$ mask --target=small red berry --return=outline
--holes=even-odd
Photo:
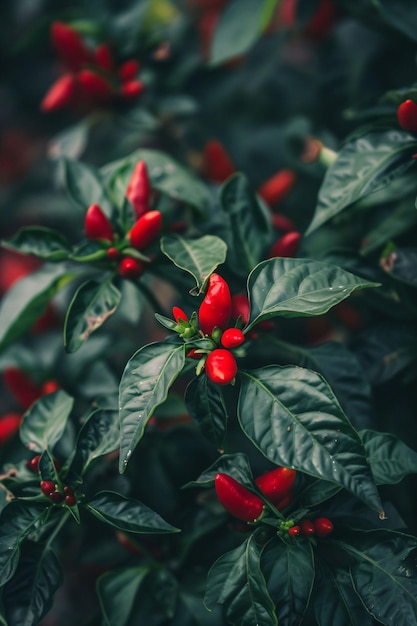
[[[299,536],[301,532],[301,530],[299,526],[298,525],[294,525],[288,529],[288,534],[291,536]]]
[[[309,535],[313,535],[315,532],[315,526],[313,522],[308,519],[304,519],[300,522],[300,526],[302,534],[309,536]]]
[[[224,331],[221,338],[221,344],[226,348],[230,349],[235,348],[239,346],[244,342],[245,338],[244,334],[240,329],[236,328],[229,328]]]
[[[417,134],[417,105],[412,99],[407,99],[406,101],[402,102],[399,106],[397,110],[397,117],[400,127],[404,130],[413,134]]]
[[[124,83],[121,88],[121,93],[122,97],[128,100],[137,98],[144,90],[144,83],[139,80],[133,80]]]
[[[121,65],[118,71],[118,76],[122,82],[128,82],[134,79],[138,74],[140,69],[140,65],[138,61],[134,59],[129,59]]]
[[[40,455],[36,455],[36,456],[26,462],[25,464],[28,469],[34,473],[37,474],[39,469],[39,465]]]
[[[114,261],[119,260],[120,256],[121,256],[120,252],[117,248],[111,247],[107,249],[107,256],[109,260]]]
[[[60,389],[60,387],[59,383],[55,380],[51,379],[44,382],[41,388],[41,393],[42,395],[46,395],[52,393],[53,393]]]
[[[41,481],[40,484],[40,488],[43,493],[49,497],[56,491],[56,486],[54,482],[52,481]]]
[[[314,522],[315,531],[318,537],[325,537],[332,533],[334,527],[332,523],[329,519],[324,517],[319,517]]]
[[[65,503],[66,505],[71,507],[75,505],[76,504],[76,500],[74,496],[75,495],[66,495],[65,498]]]
[[[51,500],[54,504],[59,504],[63,501],[64,497],[60,492],[56,491],[50,494],[49,495],[49,496]]]
[[[72,487],[68,486],[64,486],[64,495],[67,496],[74,496],[74,491]]]
[[[145,268],[144,264],[137,260],[131,257],[124,257],[118,266],[118,272],[121,277],[128,279],[133,280],[141,276]]]
[[[231,383],[235,377],[238,369],[235,359],[232,353],[225,349],[215,349],[208,355],[205,366],[206,376],[213,382],[217,384],[224,385]]]

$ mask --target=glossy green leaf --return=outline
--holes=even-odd
[[[301,490],[297,491],[297,501],[299,502],[300,506],[307,509],[312,508],[324,502],[334,496],[342,489],[340,486],[328,481],[322,479],[318,479],[311,482]]]
[[[332,624],[339,626],[372,626],[374,621],[366,610],[354,589],[352,581],[349,572],[345,570],[336,569],[334,570],[323,563],[320,563],[320,578],[316,587],[316,592],[314,598],[314,612],[319,626],[325,626]]]
[[[238,406],[238,416],[242,429],[265,456],[278,465],[283,465],[329,481],[344,487],[377,511],[381,510],[381,503],[360,437],[348,421],[330,387],[319,374],[305,368],[270,366],[249,372],[240,372],[242,380]]]
[[[306,259],[280,258],[273,258],[259,264],[251,273],[248,278],[248,288],[250,303],[250,318],[247,329],[251,328],[262,320],[278,316],[288,317],[303,316],[312,316],[326,313],[329,309],[343,300],[356,290],[371,287],[377,287],[377,283],[367,281],[338,267],[322,262]]]
[[[67,352],[74,352],[80,348],[90,336],[95,331],[110,317],[115,313],[121,300],[121,293],[117,287],[113,284],[111,278],[103,282],[99,282],[90,280],[82,284],[75,293],[67,311],[64,329],[64,343]]]
[[[37,626],[52,606],[55,593],[62,584],[63,578],[59,561],[51,547],[30,542],[22,545],[22,554],[14,577],[6,584],[3,594],[3,599],[8,626]]]
[[[178,235],[170,237],[164,237],[161,241],[161,250],[176,266],[188,272],[194,277],[196,284],[200,289],[205,279],[226,259],[227,247],[223,240],[218,237],[210,235],[206,235],[197,239],[186,239]]]
[[[311,543],[307,539],[297,538],[290,543],[285,543],[279,540],[274,540],[267,544],[262,555],[261,565],[267,583],[267,587],[275,607],[280,626],[295,626],[301,623],[309,602],[315,576],[314,556]]]
[[[417,41],[417,37],[414,26],[417,19],[417,8],[413,2],[407,1],[396,2],[395,0],[378,0],[378,3],[375,3],[384,19],[390,26],[395,28],[415,42]]]
[[[69,272],[65,267],[48,265],[18,281],[8,290],[0,305],[0,350],[2,350],[19,338],[25,332],[29,329],[44,312],[48,303],[62,287],[78,275],[74,272]]]
[[[95,517],[108,524],[126,532],[152,534],[180,532],[179,530],[164,520],[154,511],[139,501],[111,491],[101,491],[85,503],[86,507]]]
[[[4,584],[13,576],[18,564],[20,556],[20,545],[25,538],[41,521],[45,513],[45,506],[42,504],[15,500],[10,503],[2,510],[0,518],[0,574],[1,584]]]
[[[339,152],[336,161],[328,169],[319,193],[318,202],[313,219],[306,233],[308,235],[334,217],[361,198],[387,185],[397,176],[413,165],[412,155],[416,152],[417,145],[412,136],[401,131],[391,129],[386,131],[377,131],[371,132],[366,135],[361,134],[345,144]]]
[[[63,434],[67,420],[71,412],[74,401],[64,390],[59,390],[42,397],[30,407],[23,417],[20,428],[20,437],[22,442],[29,450],[42,453],[46,449],[52,450]]]
[[[417,577],[416,558],[417,542],[416,538],[403,534],[391,531],[361,531],[355,530],[351,538],[351,543],[343,543],[343,549],[356,560],[351,567],[351,576],[357,593],[370,614],[387,626],[409,626],[417,621]]]
[[[134,354],[126,365],[121,381],[119,391],[120,422],[121,428],[120,471],[123,472],[134,449],[142,437],[147,423],[156,408],[166,400],[169,389],[184,367],[185,361],[185,344],[176,345],[162,342],[146,345]]]
[[[60,160],[60,171],[65,189],[71,199],[84,215],[91,204],[98,204],[107,217],[111,218],[113,210],[113,208],[105,191],[103,183],[99,172],[91,166],[76,160],[72,160],[63,156]]]
[[[70,249],[67,240],[60,233],[49,228],[39,226],[23,227],[10,239],[2,243],[6,246],[25,254],[30,254],[47,261],[56,262],[64,260],[68,258]]]
[[[370,462],[373,475],[377,484],[395,484],[399,482],[407,475],[412,473],[417,475],[417,452],[409,447],[395,436],[388,433],[383,433],[368,429],[359,432],[363,442]]]
[[[174,617],[178,596],[178,581],[170,571],[166,568],[160,568],[153,572],[150,579],[152,593],[158,605],[166,616],[171,619]]]
[[[108,409],[100,409],[90,414],[84,422],[78,434],[74,455],[71,460],[70,471],[80,475],[84,474],[95,459],[115,451],[119,447],[120,433],[120,429],[117,411]]]
[[[163,152],[144,148],[134,152],[126,158],[106,165],[101,171],[103,176],[108,182],[109,193],[119,208],[123,207],[127,186],[136,163],[141,160],[146,163],[152,188],[162,192],[172,198],[183,202],[205,213],[210,201],[210,195],[208,190],[202,182],[183,166]]]
[[[51,481],[56,482],[57,477],[57,473],[53,458],[49,450],[45,450],[41,455],[38,465],[38,470],[41,480],[47,480]]]
[[[233,550],[220,557],[211,568],[208,574],[205,604],[209,609],[217,603],[224,606],[225,614],[229,623],[241,626],[273,626],[278,624],[273,603],[269,595],[261,568],[260,563],[262,548],[257,545],[254,536],[252,534],[245,542]]]
[[[139,589],[149,572],[149,568],[145,566],[136,566],[108,572],[99,577],[97,581],[97,592],[104,622],[104,626],[126,626],[132,611],[137,593]]]
[[[227,237],[228,253],[227,259],[234,271],[244,277],[264,258],[265,247],[270,244],[271,232],[271,221],[270,216],[251,188],[247,179],[243,174],[237,174],[230,178],[222,187],[220,200],[225,216],[225,233]]]
[[[210,62],[213,66],[219,64],[245,53],[249,50],[259,37],[272,15],[275,7],[279,0],[232,0],[225,7],[221,14],[219,22],[215,31],[210,58]]]
[[[417,223],[417,212],[415,207],[410,202],[408,197],[407,199],[395,205],[384,218],[380,219],[370,232],[366,234],[362,241],[360,253],[365,256],[375,251],[389,241],[415,227]]]
[[[185,399],[188,411],[194,421],[199,427],[206,438],[210,440],[218,449],[222,448],[227,426],[227,422],[228,416],[221,389],[215,384],[210,381],[207,376],[199,376],[192,380],[187,388]]]
[[[210,487],[214,486],[214,480],[217,473],[225,473],[231,476],[242,484],[253,488],[253,478],[251,468],[247,456],[242,453],[237,453],[233,454],[223,454],[206,470],[194,481],[187,484],[187,487],[197,486],[204,487]]]

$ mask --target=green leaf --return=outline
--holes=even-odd
[[[324,502],[334,496],[342,489],[340,485],[336,485],[333,483],[322,479],[318,479],[312,481],[305,487],[297,492],[297,500],[300,506],[307,509],[312,508]]]
[[[134,152],[126,158],[109,164],[102,168],[101,173],[108,182],[109,194],[120,209],[124,205],[127,186],[136,163],[141,160],[146,163],[152,188],[162,192],[173,198],[193,207],[205,214],[211,200],[207,187],[190,172],[171,157],[160,151],[149,149],[141,149]]]
[[[412,155],[416,152],[417,143],[409,134],[391,129],[392,130],[370,132],[366,135],[357,136],[342,147],[335,162],[328,169],[319,193],[317,208],[312,221],[306,232],[306,236],[326,223],[362,197],[386,186],[396,177],[413,165]]]
[[[245,277],[264,257],[265,248],[270,242],[271,233],[270,218],[264,207],[251,189],[247,178],[240,173],[230,178],[222,187],[220,201],[225,214],[226,221],[225,230],[227,234],[228,254],[228,262],[237,273]]]
[[[64,328],[64,343],[67,352],[74,352],[79,349],[95,330],[96,330],[110,317],[114,314],[121,300],[121,293],[110,279],[103,282],[99,282],[92,280],[87,281],[80,286],[74,295],[67,312]]]
[[[204,436],[208,439],[215,445],[217,449],[221,449],[223,445],[223,441],[226,433],[228,416],[221,389],[215,384],[210,381],[207,376],[199,376],[191,381],[186,390],[186,394],[185,399],[188,411],[201,430]]]
[[[288,317],[305,316],[313,316],[326,313],[329,309],[343,300],[356,290],[371,287],[377,287],[378,283],[369,282],[338,267],[322,262],[306,259],[280,258],[273,258],[260,263],[251,273],[248,278],[248,288],[250,303],[250,319],[246,330],[251,328],[262,320],[278,316]]]
[[[52,606],[55,593],[62,584],[63,578],[59,562],[51,547],[30,542],[22,545],[22,554],[15,575],[6,585],[3,592],[3,599],[8,626],[37,626]]]
[[[315,575],[314,557],[311,543],[307,539],[297,538],[293,543],[285,543],[277,539],[267,544],[262,555],[261,564],[271,598],[275,606],[278,619],[280,626],[295,626],[301,623],[308,605],[313,586]]]
[[[208,574],[205,604],[209,609],[217,603],[223,605],[229,623],[241,626],[273,626],[278,624],[273,603],[269,595],[260,565],[260,559],[262,548],[257,545],[254,536],[252,534],[245,542],[233,550],[220,557],[211,568]]]
[[[112,218],[113,208],[106,194],[100,174],[96,169],[77,160],[73,160],[63,157],[59,160],[60,166],[60,171],[63,183],[69,196],[82,212],[84,214],[91,204],[98,204],[107,217]]]
[[[49,228],[39,226],[23,227],[10,239],[2,243],[7,247],[18,251],[25,254],[30,254],[47,261],[56,262],[64,260],[68,258],[70,249],[68,242],[60,233]]]
[[[195,480],[185,485],[188,487],[198,486],[203,487],[213,487],[215,476],[219,473],[224,473],[230,475],[243,485],[253,488],[254,481],[249,461],[246,455],[242,453],[236,453],[234,454],[223,454],[206,470]]]
[[[58,134],[53,137],[48,146],[48,156],[52,159],[56,159],[63,157],[74,160],[78,159],[84,151],[87,145],[89,131],[93,121],[93,116],[90,118],[86,118],[77,123],[66,128]]]
[[[240,372],[242,381],[238,406],[238,417],[243,431],[265,456],[278,465],[289,467],[343,486],[375,510],[380,511],[382,507],[360,437],[348,421],[331,389],[320,375],[305,368],[271,366],[248,372]]]
[[[25,538],[42,519],[45,514],[45,505],[36,503],[16,500],[10,503],[2,510],[0,518],[0,579],[3,586],[13,575],[18,565],[20,554],[20,545]]]
[[[99,577],[97,581],[97,592],[102,613],[104,620],[104,626],[126,626],[133,608],[136,596],[139,589],[149,572],[149,568],[145,566],[136,566],[108,572]]]
[[[119,391],[120,422],[121,428],[120,471],[123,472],[134,449],[142,437],[147,423],[156,408],[166,400],[169,389],[184,367],[185,361],[185,344],[175,345],[161,342],[147,345],[135,353],[126,365],[121,381]]]
[[[40,453],[47,449],[52,450],[63,434],[67,421],[72,409],[74,401],[64,390],[59,390],[42,397],[30,407],[23,417],[20,428],[20,438],[22,442],[29,450]]]
[[[263,29],[269,21],[275,7],[279,0],[231,0],[226,6],[221,14],[220,19],[215,31],[212,46],[210,61],[211,65],[215,65],[236,57],[247,52],[261,35]]]
[[[62,266],[52,266],[48,265],[16,282],[7,292],[0,305],[0,351],[12,343],[31,327],[44,312],[49,302],[61,288],[78,275],[74,272],[70,272]]]
[[[379,220],[373,229],[365,235],[362,241],[360,253],[365,256],[373,252],[391,240],[405,232],[410,231],[417,223],[417,212],[415,207],[410,202],[408,198],[391,208],[385,217]]]
[[[164,520],[154,511],[139,501],[110,491],[101,491],[88,501],[84,505],[95,517],[108,524],[126,532],[152,534],[181,532],[179,530]]]
[[[374,622],[363,605],[359,597],[354,590],[352,581],[348,571],[337,569],[333,570],[321,561],[319,570],[321,575],[318,583],[316,587],[316,592],[314,598],[314,611],[319,626],[326,626],[333,624],[339,626],[372,626]]]
[[[76,474],[82,475],[86,472],[93,461],[98,458],[114,451],[118,448],[120,437],[120,429],[117,411],[106,409],[100,409],[90,414],[82,426],[78,434],[74,455],[71,460],[70,471]]]
[[[161,250],[176,266],[186,271],[192,275],[196,281],[197,285],[200,289],[206,278],[215,270],[217,266],[223,263],[226,259],[227,247],[223,240],[216,236],[208,235],[192,240],[177,235],[175,236],[162,238],[161,243]]]
[[[416,558],[417,541],[414,537],[391,531],[362,531],[356,530],[352,532],[351,543],[339,543],[348,554],[354,557],[355,561],[351,568],[351,575],[356,592],[371,615],[387,626],[408,626],[417,622],[417,581]]]
[[[395,436],[387,433],[383,433],[367,429],[369,430],[362,430],[360,434],[366,450],[376,484],[395,484],[399,482],[407,475],[413,473],[417,474],[417,452],[409,447]]]

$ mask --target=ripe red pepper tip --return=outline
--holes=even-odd
[[[199,308],[198,316],[199,320],[199,327],[203,334],[210,336],[213,330],[217,325],[222,331],[228,328],[232,312],[232,302],[229,288],[226,282],[219,274],[212,273],[209,278],[206,294]]]
[[[288,529],[288,535],[293,536],[298,536],[301,534],[301,530],[299,526],[298,525],[294,525]]]
[[[162,215],[160,211],[157,210],[147,211],[147,212],[139,218],[131,229],[128,234],[128,238],[131,246],[138,250],[143,250],[149,247],[153,243],[160,233],[162,229]]]
[[[139,80],[132,80],[122,84],[120,91],[122,97],[128,100],[137,98],[144,91],[145,87],[144,83]]]
[[[296,174],[291,169],[285,168],[278,172],[265,182],[262,185],[258,190],[259,196],[263,199],[265,203],[272,207],[275,206],[284,200],[288,195],[292,189],[296,181]]]
[[[113,230],[111,223],[98,204],[92,204],[87,210],[84,222],[84,228],[86,237],[91,240],[100,240],[112,242],[114,237]]]
[[[294,469],[283,467],[279,467],[257,477],[255,483],[258,488],[267,499],[273,504],[278,504],[289,493],[293,486],[296,479],[297,473]]]
[[[60,110],[71,104],[76,93],[76,79],[70,74],[64,74],[53,83],[42,100],[40,106],[40,110],[44,113],[48,113]]]
[[[227,152],[221,143],[216,140],[211,140],[206,143],[203,151],[204,167],[204,174],[208,180],[214,183],[220,184],[236,172],[236,168]]]
[[[398,106],[397,112],[397,116],[398,122],[401,128],[406,131],[412,134],[417,134],[417,105],[412,99],[407,99]]]
[[[149,209],[150,196],[151,192],[151,186],[145,161],[138,161],[135,166],[127,186],[126,195],[127,198],[133,207],[137,219],[144,215]]]
[[[321,538],[325,537],[332,533],[334,528],[332,521],[325,517],[321,517],[314,520],[314,526],[316,535]]]
[[[270,250],[269,254],[269,258],[280,257],[284,257],[291,258],[295,257],[301,240],[301,234],[297,231],[293,231],[285,234],[277,240]]]
[[[180,307],[174,306],[172,309],[172,313],[174,318],[178,325],[181,319],[185,322],[189,321],[187,316],[184,312]]]

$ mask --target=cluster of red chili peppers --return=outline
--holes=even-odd
[[[41,102],[41,111],[50,112],[62,109],[83,102],[91,106],[103,105],[115,98],[120,98],[129,101],[136,98],[143,92],[144,86],[143,82],[137,79],[140,68],[139,62],[134,59],[127,60],[118,67],[109,46],[105,42],[93,50],[88,47],[79,33],[72,27],[62,22],[56,21],[51,26],[51,37],[52,43],[60,59],[66,70],[52,85]]]
[[[136,221],[130,230],[123,234],[118,232],[98,204],[92,204],[88,209],[85,216],[84,229],[86,237],[91,240],[96,240],[102,243],[108,260],[116,263],[118,274],[124,278],[135,280],[145,271],[149,258],[143,252],[152,245],[162,230],[162,213],[157,210],[149,210],[151,197],[151,187],[147,171],[146,164],[140,160],[135,167],[127,187],[126,196],[132,205]]]
[[[228,474],[218,473],[215,478],[215,489],[219,501],[228,512],[239,520],[252,524],[259,522],[268,508],[264,500],[258,495],[244,486]],[[289,505],[293,499],[293,487],[297,474],[294,469],[283,467],[279,467],[256,477],[254,484],[268,502],[280,511]],[[301,535],[310,536],[315,536],[322,538],[330,534],[333,530],[333,524],[328,518],[318,517],[313,521],[306,518],[301,520],[296,524],[290,519],[281,521],[278,532],[278,536],[297,536]]]
[[[72,487],[65,485],[61,485],[50,480],[42,480],[39,485],[41,492],[51,500],[55,505],[64,504],[70,507],[74,506],[76,503],[76,496]],[[37,455],[25,463],[26,467],[33,473],[38,474],[41,455]],[[60,470],[60,466],[56,460],[54,460],[54,465],[57,472]]]

